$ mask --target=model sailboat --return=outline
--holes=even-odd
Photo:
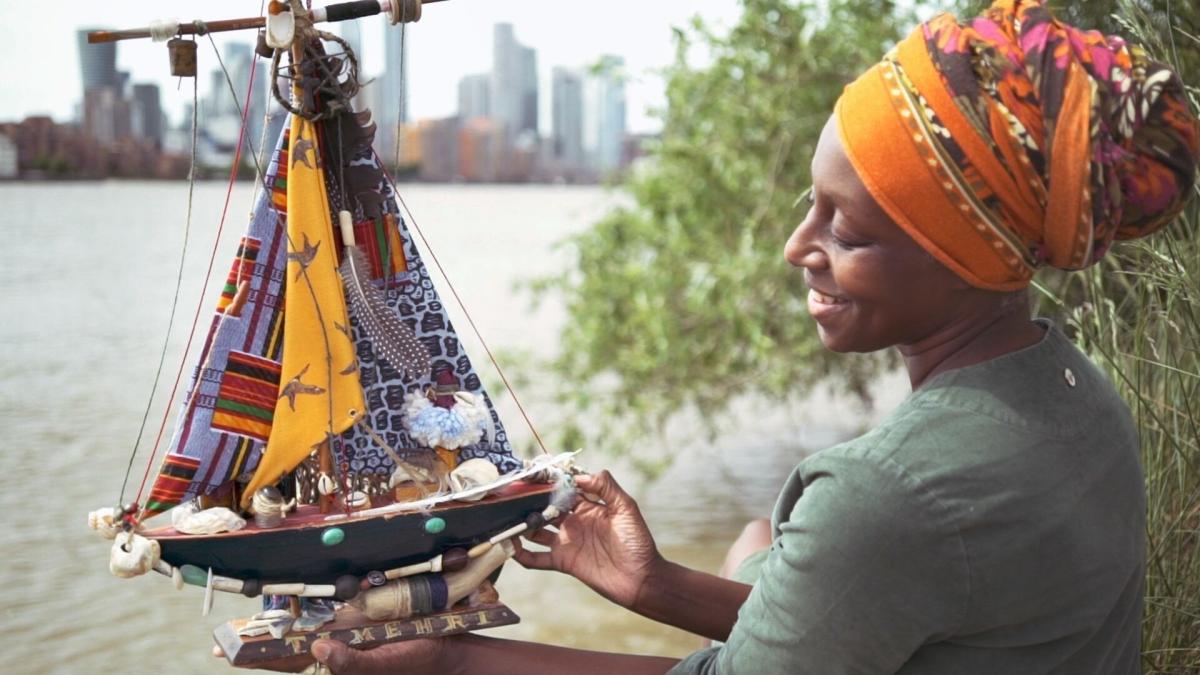
[[[315,630],[361,644],[514,622],[517,617],[499,603],[486,581],[512,552],[511,538],[563,514],[571,500],[569,456],[516,460],[500,419],[451,323],[397,204],[397,197],[372,144],[375,126],[349,103],[358,87],[354,56],[345,43],[314,27],[319,22],[386,12],[396,24],[420,18],[420,0],[366,0],[307,11],[300,2],[272,3],[267,18],[204,23],[203,30],[264,26],[259,53],[273,57],[272,84],[291,117],[263,173],[263,187],[219,298],[165,458],[145,501],[93,512],[91,525],[115,540],[109,564],[115,575],[133,576],[153,570],[184,583],[222,591],[265,597],[264,613],[217,629],[218,641],[234,665],[302,663]],[[95,40],[184,34],[201,30],[197,24],[96,35]],[[151,529],[145,520],[171,509],[172,525]]]

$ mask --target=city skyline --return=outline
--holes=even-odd
[[[538,52],[536,70],[541,93],[536,112],[541,136],[550,136],[552,72],[555,66],[580,67],[598,60],[604,54],[618,54],[626,59],[629,130],[639,133],[657,128],[645,108],[662,104],[662,81],[649,71],[669,64],[673,53],[670,27],[685,24],[694,14],[727,25],[737,16],[737,0],[706,0],[641,6],[627,0],[608,3],[602,11],[591,5],[532,0],[517,5],[464,0],[427,7],[423,22],[407,27],[406,36],[411,43],[408,64],[410,119],[446,117],[458,113],[458,83],[463,76],[491,70],[491,32],[495,23],[512,23],[525,43]],[[150,23],[144,7],[85,6],[71,13],[78,25],[55,31],[37,31],[37,41],[21,36],[2,47],[8,59],[12,51],[27,48],[46,55],[48,69],[56,73],[55,81],[29,77],[13,69],[0,75],[0,84],[11,94],[0,102],[0,121],[17,121],[30,114],[50,114],[56,121],[66,122],[76,118],[82,84],[74,29],[93,24],[128,27]],[[144,40],[119,43],[117,69],[130,73],[130,84],[158,84],[162,106],[173,124],[179,122],[187,97],[168,74],[164,46]],[[381,17],[356,21],[357,35],[350,41],[360,42],[367,76],[380,75],[385,56],[384,36],[386,23]],[[53,25],[45,8],[23,4],[0,7],[0,16],[17,23]],[[208,18],[256,14],[256,6],[247,11],[248,2],[208,2],[203,11]],[[201,96],[211,95],[212,84],[204,79],[217,62],[204,38],[200,50]],[[622,25],[615,19],[622,14],[630,18],[630,26],[622,26],[620,47],[604,39],[604,27]],[[568,25],[588,26],[578,31],[562,31],[562,19],[570,15]],[[231,38],[224,34],[213,38],[222,51]],[[248,42],[251,36],[238,36],[231,41]]]

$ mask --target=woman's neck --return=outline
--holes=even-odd
[[[1030,309],[1027,301],[1005,302],[996,307],[978,313],[960,317],[929,336],[915,343],[898,346],[914,391],[931,378],[939,373],[984,362],[1035,344],[1044,336],[1044,329],[1030,321]]]

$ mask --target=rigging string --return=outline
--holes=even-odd
[[[550,454],[544,442],[500,365],[474,321],[437,256],[432,246],[421,229],[406,202],[395,187],[395,183],[389,175],[388,179],[392,184],[395,198],[399,202],[413,227],[429,252],[434,263],[475,335],[480,342],[535,439],[542,453],[546,455]],[[407,58],[405,24],[408,2],[402,5],[401,33],[400,76],[400,99],[398,103],[400,115],[397,116],[396,140],[395,147],[396,161],[395,165],[398,169],[400,161],[401,139],[405,98],[405,74],[407,70],[406,56]],[[384,166],[385,176],[387,172]]]
[[[257,59],[252,58],[246,99],[247,105],[241,109],[241,122],[225,199],[202,287],[200,297],[193,319],[188,338],[163,416],[135,501],[139,504],[165,429],[170,418],[171,410],[187,360],[207,293],[209,281],[216,257],[241,159],[243,145],[247,143],[246,134],[250,99],[252,95],[257,63]],[[227,80],[232,88],[232,82],[210,35],[210,41]],[[197,385],[203,371],[197,372]],[[189,401],[189,406],[194,405],[194,395]],[[196,169],[193,156],[192,174]],[[236,105],[237,99],[235,91],[234,97]]]
[[[123,506],[126,491],[133,464],[141,443],[161,377],[178,307],[190,233],[194,195],[198,121],[198,78],[193,77],[192,115],[191,126],[191,158],[188,182],[188,191],[183,243],[181,251],[176,284],[163,345],[151,390],[143,416],[127,466],[122,483],[118,506]]]
[[[424,244],[439,271],[477,338],[480,342],[501,379],[506,389],[512,397],[517,407],[534,437],[543,454],[550,454],[538,432],[496,358],[487,344],[437,256],[428,240],[413,216],[411,211],[401,195],[396,190],[395,195],[407,215],[410,222]]]

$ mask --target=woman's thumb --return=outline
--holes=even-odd
[[[316,660],[326,666],[335,673],[352,670],[359,653],[336,640],[322,639],[316,641],[311,648],[311,653]]]

